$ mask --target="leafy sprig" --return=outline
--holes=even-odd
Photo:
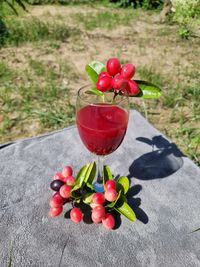
[[[103,96],[104,94],[103,92],[99,91],[96,87],[96,83],[98,79],[98,75],[103,71],[105,71],[106,67],[105,66],[102,62],[97,61],[93,61],[86,65],[85,69],[93,85],[89,91],[88,89],[88,93],[91,94],[95,94],[99,96]],[[161,89],[157,86],[147,81],[139,80],[135,80],[139,88],[139,93],[135,95],[131,95],[130,97],[140,97],[145,99],[146,98],[159,98],[161,95]]]
[[[82,201],[86,204],[90,204],[92,201],[92,197],[95,192],[93,185],[93,182],[96,175],[96,164],[94,161],[83,166],[78,173],[75,179],[75,183],[72,189],[71,194],[71,200],[78,203]],[[130,186],[129,179],[125,176],[120,176],[116,182],[116,189],[118,193],[118,196],[116,200],[112,202],[106,201],[105,204],[105,208],[111,209],[115,210],[129,219],[129,220],[134,221],[136,220],[136,216],[134,212],[128,203],[126,196]],[[107,165],[104,165],[103,170],[103,184],[105,185],[106,181],[114,179],[113,175],[110,169]]]

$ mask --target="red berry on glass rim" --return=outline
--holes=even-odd
[[[100,74],[99,72],[98,79],[99,79],[106,76],[109,77],[110,77],[109,73],[107,72],[101,72]]]
[[[134,80],[129,80],[128,83],[128,93],[130,96],[135,95],[138,93],[139,93],[139,88],[137,84]]]
[[[64,177],[60,172],[56,172],[58,173],[55,173],[53,179],[56,180],[63,180],[64,178]]]
[[[62,175],[65,177],[72,176],[73,172],[72,168],[70,167],[72,166],[65,166],[62,171]]]
[[[126,79],[130,79],[134,76],[135,72],[135,66],[132,64],[128,64],[130,63],[123,65],[121,69],[121,76]]]
[[[124,79],[119,73],[115,75],[113,79],[113,88],[116,90],[123,90],[127,88],[127,83],[126,79]]]
[[[53,208],[57,208],[62,206],[63,204],[63,199],[59,193],[57,193],[59,192],[55,193],[52,197],[50,201],[50,207]]]
[[[111,76],[115,76],[116,74],[120,72],[121,68],[121,66],[120,61],[116,58],[112,58],[108,60],[107,63],[106,67],[107,71]]]
[[[107,213],[102,220],[103,226],[108,229],[113,229],[115,225],[115,220],[112,214],[108,213]]]
[[[65,198],[69,198],[71,195],[71,186],[67,185],[63,185],[63,187],[62,185],[59,191],[59,192],[61,196],[61,197]]]
[[[110,189],[116,189],[116,182],[113,180],[108,180],[105,185],[105,189],[106,191]]]
[[[73,208],[70,212],[70,217],[72,221],[77,223],[81,221],[83,216],[82,211],[78,208],[74,207],[76,208]]]
[[[105,215],[105,208],[102,206],[100,205],[96,207],[92,210],[93,217],[97,219],[102,219]]]
[[[51,217],[55,217],[61,214],[63,210],[63,206],[56,208],[50,208],[49,213],[49,214]]]
[[[72,186],[74,183],[75,182],[75,178],[73,176],[67,176],[69,177],[65,177],[64,180],[64,181],[67,185]]]
[[[110,202],[115,201],[117,198],[118,194],[116,190],[112,188],[109,189],[105,191],[105,196],[106,200],[108,200]]]
[[[104,92],[112,88],[112,85],[113,81],[112,77],[108,76],[104,76],[104,77],[99,78],[96,84],[97,89],[103,92]]]
[[[94,193],[92,198],[92,202],[96,204],[103,204],[105,202],[105,198],[103,193],[97,192],[99,193]]]

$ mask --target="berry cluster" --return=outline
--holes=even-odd
[[[106,210],[104,206],[103,205],[107,202],[105,201],[111,202],[115,201],[117,199],[118,195],[117,191],[116,190],[116,182],[113,180],[108,180],[105,185],[105,193],[94,193],[92,197],[92,201],[90,205],[92,209],[92,211],[91,218],[94,223],[98,223],[102,222],[103,226],[107,228],[107,229],[111,229],[114,228],[115,224],[115,220],[112,214],[110,213],[106,213]]]
[[[126,93],[131,96],[136,95],[139,93],[139,88],[137,84],[134,80],[131,80],[135,73],[135,67],[134,65],[129,63],[122,66],[118,58],[112,58],[107,61],[106,68],[106,72],[101,72],[98,76],[98,80],[96,84],[97,89],[103,92],[105,92],[111,89],[115,89],[114,90],[117,94],[120,90],[124,93]]]
[[[69,198],[70,198],[71,194],[72,187],[75,181],[75,178],[72,176],[73,172],[72,168],[69,166],[65,166],[61,173],[59,172],[55,174],[53,178],[54,180],[51,182],[50,187],[53,191],[56,191],[52,197],[50,201],[50,206],[49,215],[53,217],[57,216],[61,214],[63,210],[63,204],[65,204]]]
[[[61,173],[60,171],[54,175],[53,180],[50,185],[50,188],[55,192],[50,201],[50,207],[49,214],[51,217],[55,217],[61,214],[63,210],[63,206],[67,201],[72,201],[73,205],[73,198],[71,195],[72,190],[75,183],[75,178],[72,176],[73,172],[71,166],[65,166]],[[116,190],[116,182],[113,180],[109,180],[104,184],[105,193],[92,193],[91,199],[90,206],[92,210],[91,214],[91,218],[94,223],[98,223],[102,222],[103,226],[109,229],[114,228],[115,224],[115,220],[112,214],[106,212],[106,204],[107,204],[116,200],[118,196],[118,192]],[[70,212],[70,217],[72,221],[77,223],[81,221],[83,217],[83,213],[79,207],[73,207]]]

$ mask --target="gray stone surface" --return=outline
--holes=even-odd
[[[70,163],[76,171],[84,164],[92,160],[92,155],[86,151],[79,138],[76,127],[72,127],[43,136],[16,142],[1,146],[0,155],[0,266],[28,267],[89,266],[122,266],[179,267],[193,267],[200,266],[200,232],[189,233],[200,226],[200,172],[198,167],[186,157],[158,131],[149,124],[139,113],[132,111],[130,115],[130,119],[128,131],[124,141],[119,149],[107,158],[107,162],[115,175],[120,174],[128,175],[132,182],[132,188],[129,195],[129,199],[137,215],[138,220],[133,224],[123,217],[118,222],[117,229],[112,231],[107,230],[100,225],[85,223],[76,224],[62,216],[55,218],[48,217],[49,200],[51,195],[49,185],[53,174],[61,169],[65,164]]]

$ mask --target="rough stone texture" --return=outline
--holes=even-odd
[[[138,220],[133,224],[123,217],[119,218],[117,229],[112,231],[107,230],[101,225],[85,223],[76,224],[61,216],[53,219],[48,216],[49,200],[51,193],[49,186],[53,174],[61,169],[66,163],[71,163],[76,172],[85,163],[91,161],[93,157],[84,147],[79,138],[76,127],[72,127],[43,136],[16,142],[1,146],[0,155],[0,266],[30,267],[87,266],[136,266],[161,267],[172,266],[191,267],[200,266],[200,232],[189,233],[200,227],[200,172],[198,167],[178,150],[175,145],[171,143],[159,132],[148,123],[139,113],[132,111],[130,115],[130,121],[128,131],[124,141],[119,149],[107,158],[107,162],[115,175],[119,174],[125,174],[129,176],[133,185],[129,194],[129,199],[137,215]]]

